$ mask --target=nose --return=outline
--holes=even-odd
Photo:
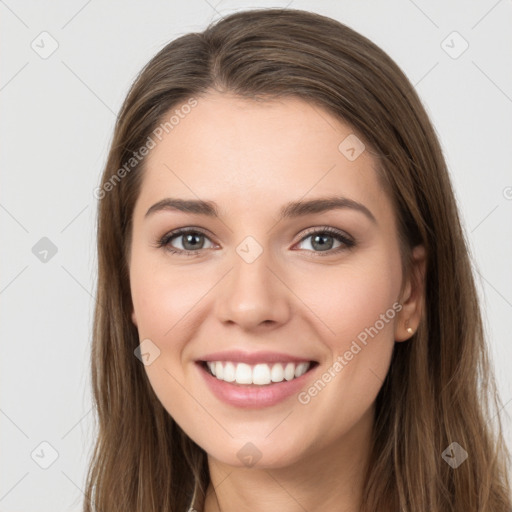
[[[225,324],[235,324],[244,330],[254,330],[260,328],[266,330],[284,325],[289,319],[291,312],[291,301],[293,294],[287,285],[285,277],[274,262],[269,261],[266,250],[259,257],[250,263],[235,253],[231,270],[222,281],[219,291],[219,295],[215,300],[217,318]]]

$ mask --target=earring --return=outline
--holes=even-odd
[[[414,331],[413,330],[411,327],[409,327],[406,329],[408,333],[412,335]]]

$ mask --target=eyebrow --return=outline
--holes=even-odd
[[[370,219],[373,223],[377,224],[376,218],[368,208],[362,204],[351,199],[338,196],[332,197],[318,198],[305,201],[293,201],[288,203],[281,208],[279,220],[290,218],[294,218],[328,211],[336,209],[352,209],[361,212]],[[145,219],[156,212],[171,210],[194,214],[203,215],[210,217],[219,217],[219,212],[216,203],[212,201],[196,200],[189,200],[173,198],[164,198],[149,208],[145,215]]]

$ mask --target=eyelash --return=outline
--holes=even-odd
[[[326,251],[309,251],[318,256],[322,257],[331,255],[354,248],[356,242],[347,237],[342,231],[326,226],[321,228],[313,228],[304,235],[298,243],[302,242],[313,235],[320,234],[327,234],[340,241],[343,245],[335,249],[330,249]],[[203,231],[197,228],[193,229],[189,228],[183,228],[167,233],[154,244],[158,248],[162,248],[174,254],[179,254],[193,256],[198,256],[203,249],[199,249],[194,251],[177,249],[169,245],[172,239],[183,235],[192,234],[200,234],[207,236]]]

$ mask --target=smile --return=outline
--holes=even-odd
[[[257,409],[276,405],[306,388],[316,373],[315,369],[320,365],[316,362],[261,363],[251,364],[228,361],[197,361],[196,366],[209,389],[215,397],[224,403],[238,408]]]
[[[296,363],[292,362],[271,364],[263,363],[252,365],[240,362],[222,361],[206,361],[207,366],[212,375],[218,379],[226,382],[247,385],[255,384],[259,386],[268,385],[272,383],[279,383],[285,380],[290,381],[303,375],[311,368],[312,362],[304,362]]]

